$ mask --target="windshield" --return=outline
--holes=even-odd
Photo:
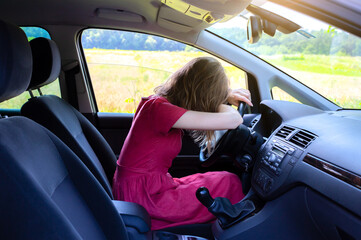
[[[234,18],[224,23],[218,23],[209,28],[208,30],[232,42],[254,54],[280,69],[343,108],[350,108],[361,109],[361,42],[360,38],[307,16],[272,3],[267,2],[260,7],[273,12],[290,20],[302,26],[302,30],[288,34],[284,34],[277,31],[275,36],[271,37],[264,33],[259,41],[254,44],[249,44],[247,40],[247,19],[251,14]]]

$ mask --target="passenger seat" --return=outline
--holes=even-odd
[[[2,239],[128,239],[128,234],[122,219],[111,200],[98,182],[75,154],[51,132],[28,118],[16,116],[0,119],[0,231]],[[0,103],[20,94],[26,89],[30,82],[32,67],[31,50],[25,34],[18,26],[0,21]]]
[[[20,116],[5,118],[0,118],[0,230],[2,239],[76,239],[99,240],[103,239],[132,240],[142,240],[185,239],[186,237],[162,231],[150,231],[150,219],[144,208],[134,203],[111,200],[98,181],[73,151],[51,132],[47,129],[28,118]],[[25,34],[18,26],[0,21],[0,103],[24,92],[30,82],[32,70],[32,61],[31,50]],[[77,113],[66,105],[62,106],[57,98],[44,96],[38,99],[52,99],[44,101],[44,109],[49,106],[59,107],[59,111],[66,110],[64,115],[77,116],[79,123],[75,123],[75,128],[67,117],[58,120],[71,125],[71,129],[78,129],[80,124],[83,130],[71,136],[82,143],[90,128]],[[188,239],[202,239],[190,235]],[[86,135],[79,138],[82,134]]]
[[[56,135],[67,145],[71,148],[74,152],[85,164],[97,179],[111,198],[113,199],[111,184],[116,167],[116,157],[112,150],[104,138],[92,124],[78,111],[64,100],[54,95],[45,95],[37,97],[33,97],[21,107],[21,114],[35,121],[48,129]],[[58,48],[54,41],[44,38],[34,38],[30,43],[33,59],[33,71],[30,84],[26,90],[31,91],[37,89],[56,80],[60,74],[61,58]]]
[[[89,169],[97,179],[112,199],[111,183],[116,166],[116,160],[115,156],[107,142],[93,125],[78,111],[64,100],[54,95],[43,95],[38,97],[32,97],[28,102],[24,104],[21,110],[21,114],[37,122],[51,131],[70,147]],[[37,38],[30,41],[34,64],[33,69],[33,73],[30,84],[27,90],[32,91],[52,82],[58,77],[60,70],[60,56],[59,51],[54,41],[43,38]],[[150,223],[150,219],[148,214],[144,208],[137,204],[121,201],[114,201],[115,205],[122,216],[130,236],[134,239],[141,239],[149,231]],[[163,230],[179,234],[189,234],[207,237],[211,238],[211,224],[193,224],[174,227]]]

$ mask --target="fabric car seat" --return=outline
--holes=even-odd
[[[116,168],[116,158],[110,147],[106,141],[98,131],[79,111],[62,99],[53,95],[43,95],[36,97],[32,97],[29,101],[24,104],[21,110],[21,114],[37,122],[51,131],[70,147],[89,169],[107,192],[109,196],[113,199],[110,183]],[[49,39],[43,38],[37,38],[30,41],[30,44],[33,56],[33,72],[31,80],[27,90],[32,91],[52,82],[57,79],[60,71],[60,54],[55,42]],[[211,238],[211,224],[193,224],[169,228],[163,230],[179,234],[189,234]],[[126,226],[136,227],[141,232],[145,232],[147,227],[139,228],[139,218],[127,214],[122,216]],[[129,209],[128,205],[123,204],[118,211],[123,211]],[[139,211],[139,205],[132,207]],[[148,221],[141,221],[143,224]]]
[[[37,97],[33,97],[21,107],[21,114],[37,122],[48,129],[56,135],[67,145],[71,148],[74,152],[85,164],[97,179],[113,200],[111,185],[116,166],[116,157],[109,145],[104,138],[94,126],[78,111],[64,100],[54,95],[44,95]],[[30,41],[33,58],[33,71],[30,83],[27,90],[31,91],[39,88],[56,80],[59,76],[61,64],[61,57],[57,46],[54,41],[44,38],[36,38]]]
[[[74,152],[55,135],[47,129],[26,117],[17,116],[8,118],[0,116],[0,231],[1,239],[117,239],[121,240],[174,239],[184,239],[184,236],[162,231],[149,232],[150,220],[145,209],[134,203],[111,200],[104,188]],[[16,26],[0,20],[0,102],[7,100],[20,94],[27,88],[30,82],[32,69],[32,59],[30,47],[24,32]],[[190,239],[203,239],[193,236],[189,236]]]
[[[61,141],[52,133],[42,126],[27,118],[18,116],[0,119],[0,229],[1,239],[129,239],[123,221],[106,192],[79,158]],[[20,94],[28,87],[30,81],[32,69],[32,61],[31,50],[24,32],[15,25],[0,21],[0,102],[4,101]]]

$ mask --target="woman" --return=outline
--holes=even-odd
[[[214,130],[233,129],[243,122],[242,118],[234,108],[225,104],[227,102],[236,106],[241,100],[252,106],[249,91],[242,89],[229,91],[229,82],[222,66],[216,59],[208,57],[201,57],[192,60],[176,72],[162,85],[155,89],[155,95],[142,99],[136,111],[132,125],[119,157],[117,170],[114,176],[113,191],[115,199],[138,203],[147,209],[152,221],[152,230],[187,224],[212,222],[216,218],[196,199],[195,192],[199,187],[204,186],[208,188],[213,197],[227,197],[233,204],[241,200],[244,196],[239,178],[234,174],[227,172],[209,172],[201,174],[196,174],[180,178],[173,178],[168,172],[173,160],[177,155],[181,148],[183,129],[190,130],[191,136],[201,145],[211,146],[211,142],[214,136]]]

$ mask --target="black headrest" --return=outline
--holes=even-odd
[[[61,66],[61,60],[59,50],[55,42],[49,39],[43,38],[36,38],[32,40],[31,39],[30,44],[33,57],[33,72],[30,84],[27,90],[33,90],[41,87],[52,82],[58,78],[60,72]]]
[[[0,20],[0,102],[1,102],[16,96],[24,92],[27,88],[31,79],[32,67],[32,63],[31,50],[25,33],[17,26]]]

